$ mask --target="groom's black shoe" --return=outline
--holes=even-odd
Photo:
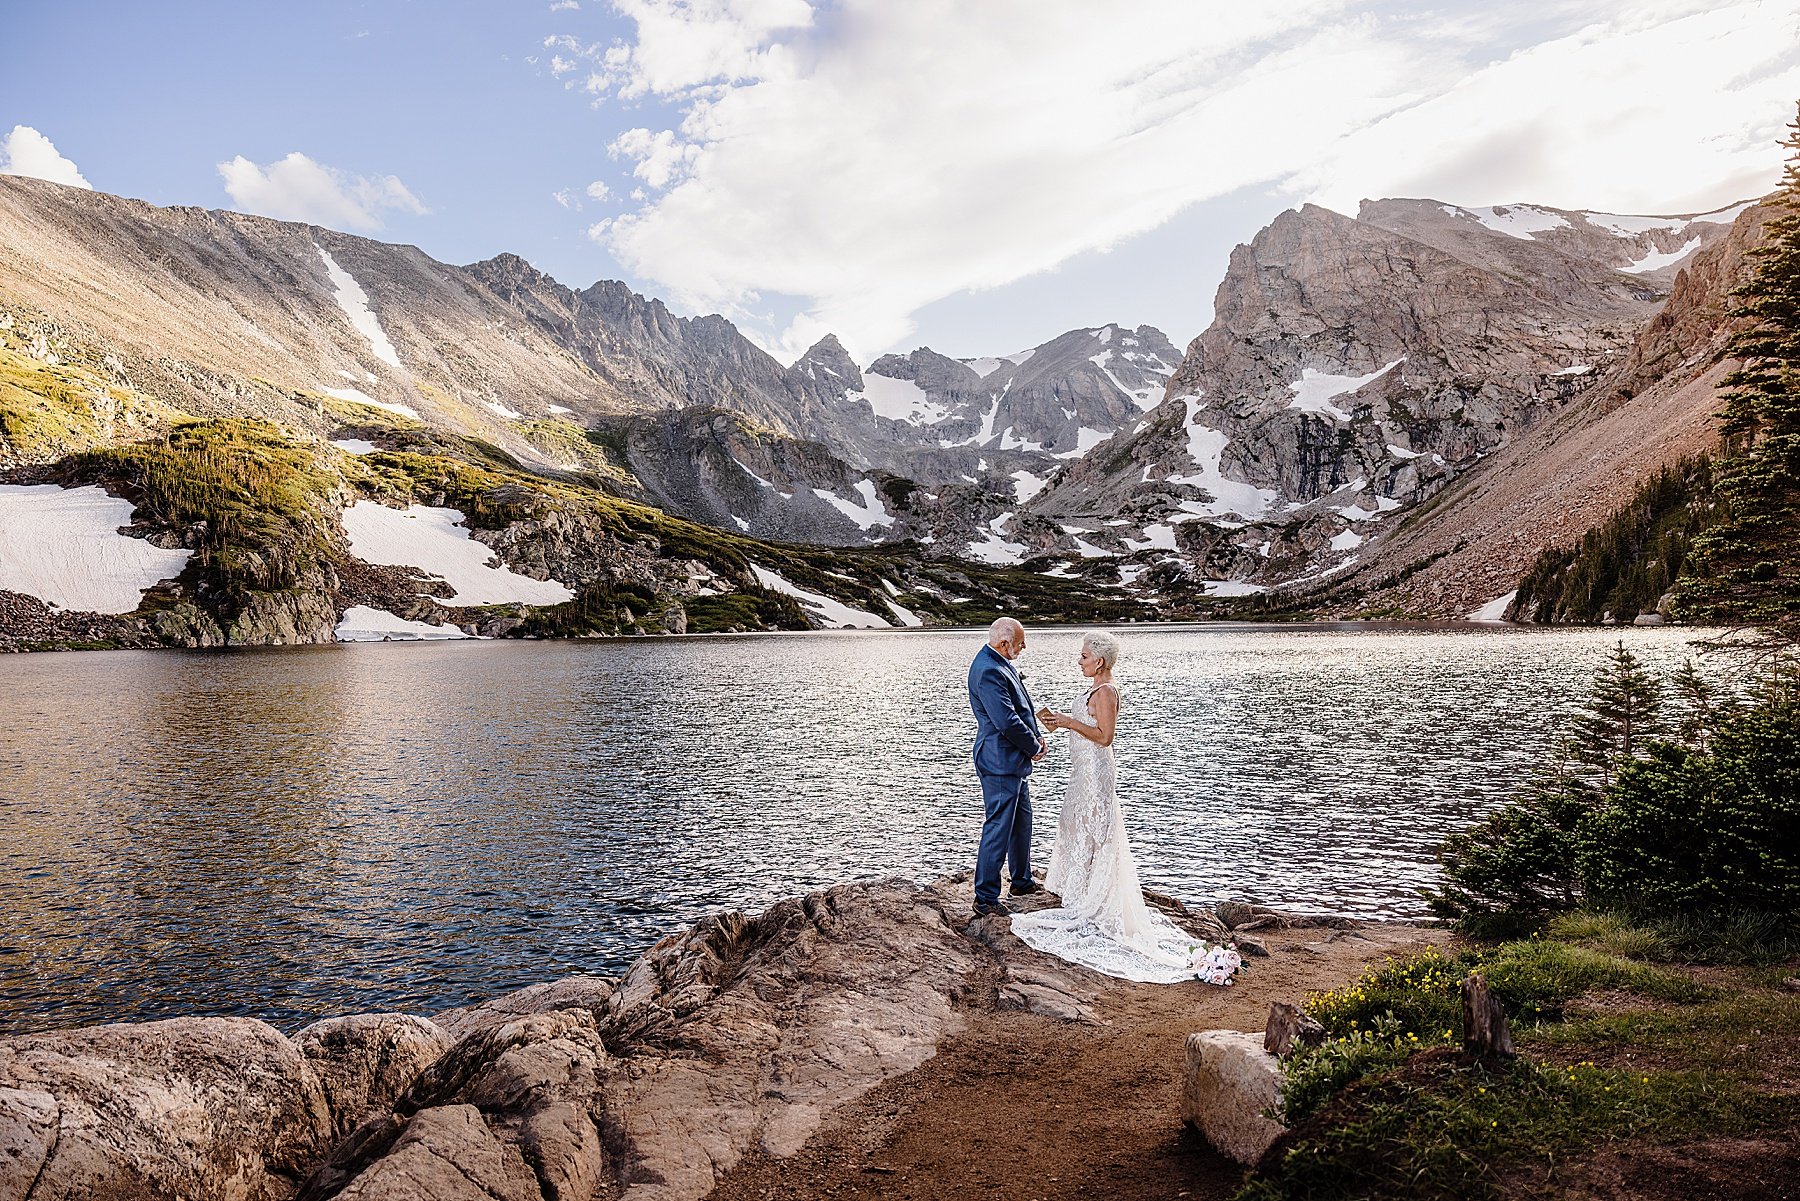
[[[1019,896],[1041,893],[1045,891],[1044,887],[1034,881],[1013,882],[1010,887],[1010,895]]]
[[[989,904],[978,901],[974,904],[973,919],[978,920],[991,915],[1010,916],[1011,911],[1002,904],[997,902]]]

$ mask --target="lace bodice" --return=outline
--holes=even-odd
[[[1014,917],[1012,932],[1033,947],[1111,975],[1133,980],[1167,983],[1192,978],[1187,951],[1194,940],[1145,904],[1117,793],[1114,751],[1068,730],[1070,762],[1068,784],[1059,816],[1057,835],[1045,883],[1061,899],[1061,907]],[[1069,709],[1093,720],[1091,704],[1094,692],[1110,683],[1089,690]]]

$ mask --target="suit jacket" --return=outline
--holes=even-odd
[[[1012,664],[991,647],[983,647],[971,663],[968,679],[969,702],[977,722],[977,734],[972,754],[977,772],[987,775],[1027,776],[1032,772],[1032,758],[1042,747],[1033,716],[1034,704]]]

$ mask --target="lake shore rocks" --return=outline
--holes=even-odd
[[[574,976],[438,1015],[361,1014],[318,1021],[289,1037],[254,1018],[199,1018],[102,1026],[0,1039],[0,1201],[223,1199],[298,1201],[496,1198],[548,1201],[615,1195],[653,1201],[700,1199],[747,1156],[781,1159],[797,1153],[834,1112],[930,1059],[980,1011],[1024,1010],[1065,1025],[1094,1022],[1094,1001],[1112,985],[1104,978],[1030,950],[1007,933],[1004,918],[970,923],[966,877],[925,885],[894,879],[846,884],[776,903],[760,914],[718,913],[657,943],[617,981]],[[1208,912],[1183,910],[1200,937],[1222,930]]]

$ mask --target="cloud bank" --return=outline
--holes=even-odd
[[[73,162],[59,153],[49,138],[30,126],[15,125],[0,143],[0,173],[27,176],[90,190],[92,186]]]
[[[216,166],[234,206],[241,210],[279,219],[305,222],[363,234],[382,229],[382,210],[394,209],[420,215],[430,211],[396,176],[366,177],[354,176],[319,163],[297,151],[263,168],[240,155]]]
[[[899,343],[919,308],[952,294],[1004,285],[1157,227],[1189,205],[1259,185],[1287,204],[1310,199],[1353,211],[1359,197],[1427,194],[1468,205],[1525,200],[1614,211],[1692,209],[1766,189],[1781,159],[1775,143],[1800,91],[1800,3],[1627,0],[1496,10],[1380,10],[1328,0],[1223,7],[1168,0],[1109,6],[1086,0],[906,0],[841,0],[614,0],[636,36],[605,46],[552,37],[580,66],[580,90],[609,112],[628,105],[640,123],[611,137],[604,148],[639,181],[635,207],[588,229],[628,269],[694,311],[722,311],[754,331],[786,297],[797,311],[770,348],[790,357],[823,332],[836,332],[861,356]]]

